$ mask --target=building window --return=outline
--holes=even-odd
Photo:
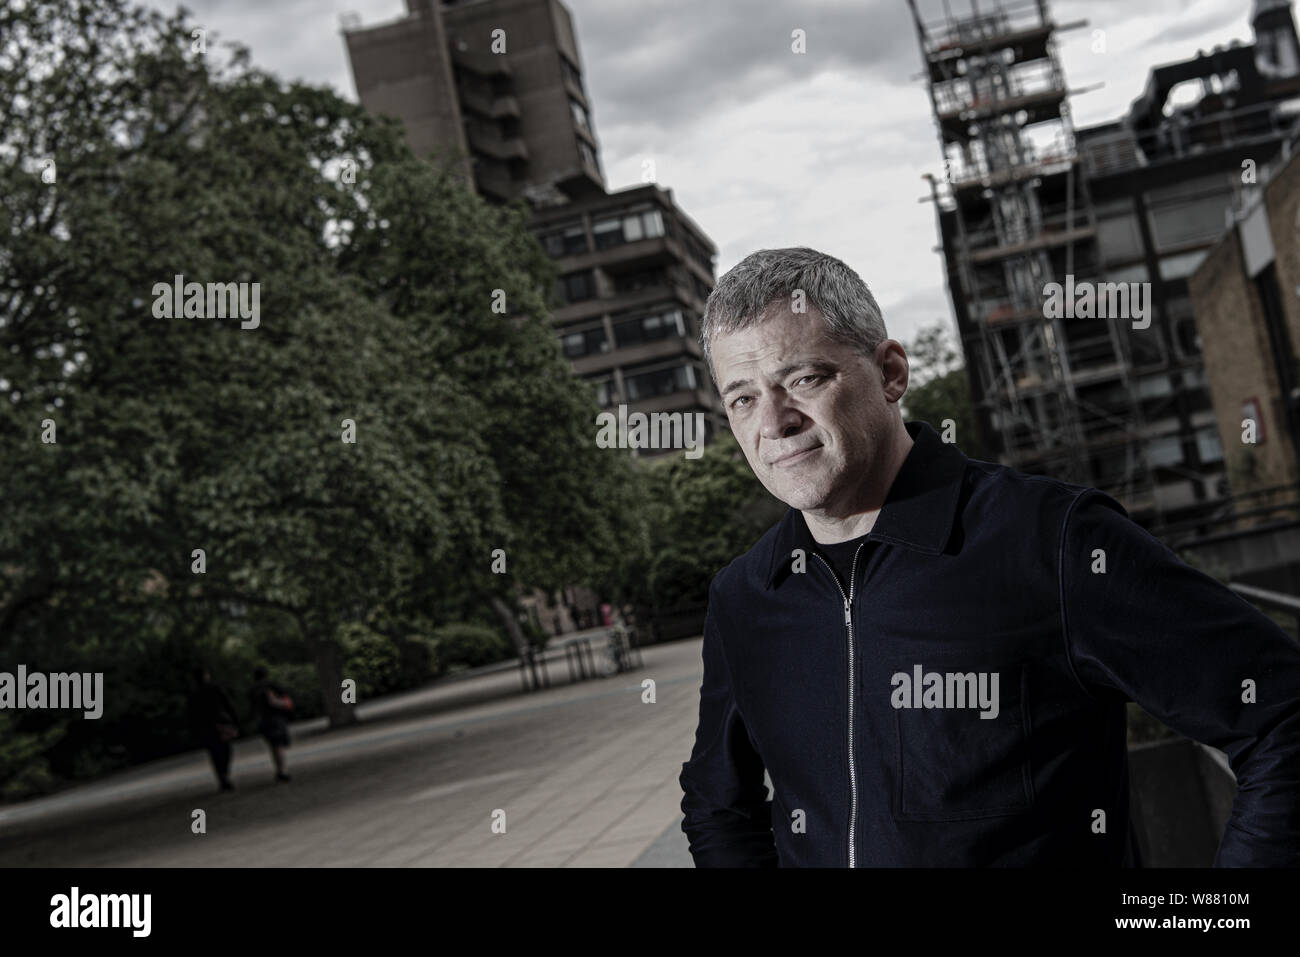
[[[562,53],[560,57],[562,73],[581,90],[585,93],[583,85],[581,73]]]
[[[616,345],[620,348],[675,336],[681,338],[686,336],[685,325],[681,310],[674,308],[648,315],[622,320],[616,320],[613,326]]]
[[[1137,264],[1131,266],[1108,270],[1104,273],[1106,282],[1138,283],[1147,282],[1150,278],[1145,264]]]
[[[1207,464],[1224,460],[1224,452],[1216,426],[1199,429],[1196,433],[1197,451],[1201,463]]]
[[[1129,215],[1116,218],[1099,219],[1097,225],[1097,240],[1103,258],[1108,262],[1112,262],[1138,258],[1143,255],[1143,243],[1136,216]]]
[[[621,275],[615,277],[615,290],[619,293],[630,293],[637,292],[647,289],[666,286],[668,282],[668,276],[666,271],[662,266],[637,272]]]
[[[665,235],[665,223],[661,211],[655,208],[625,211],[601,217],[593,222],[593,232],[598,249],[610,248],[628,242],[633,242],[646,238],[660,237]]]
[[[1139,379],[1137,391],[1140,398],[1146,398],[1171,395],[1173,391],[1172,384],[1169,375],[1161,375]]]
[[[1163,257],[1160,261],[1160,271],[1162,279],[1169,281],[1185,278],[1195,271],[1209,251],[1204,249],[1186,253]]]
[[[1201,355],[1201,343],[1194,319],[1190,318],[1177,320],[1174,324],[1174,337],[1176,346],[1183,358],[1195,358]]]
[[[597,405],[601,408],[609,408],[614,402],[615,396],[613,380],[608,378],[597,381],[593,383],[595,389]]]
[[[1159,251],[1195,242],[1208,242],[1216,239],[1226,230],[1225,211],[1230,204],[1230,197],[1227,193],[1217,192],[1210,195],[1150,209],[1150,219],[1154,241]]]
[[[607,219],[594,222],[592,228],[596,249],[606,249],[621,244],[623,241],[621,220],[613,220]]]
[[[584,271],[563,276],[559,280],[559,292],[564,302],[569,303],[592,299],[595,295],[595,286],[593,274],[590,270]]]
[[[555,258],[587,252],[589,248],[585,229],[581,221],[561,227],[554,228],[545,233],[540,237],[543,245],[549,255]]]
[[[593,132],[589,116],[585,107],[576,100],[569,98],[569,104],[571,109],[571,113],[575,122],[579,128],[590,133]]]
[[[570,359],[610,351],[605,335],[603,326],[596,326],[588,329],[565,333],[561,338],[564,354]]]
[[[582,139],[579,136],[576,140],[579,154],[586,163],[595,168],[599,169],[599,167],[595,153],[589,145]]]
[[[633,401],[667,395],[696,388],[696,376],[693,368],[689,364],[624,377],[629,401]]]
[[[1148,442],[1146,449],[1148,462],[1151,467],[1177,465],[1184,462],[1184,454],[1181,435],[1170,435],[1153,439]]]

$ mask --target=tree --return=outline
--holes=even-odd
[[[647,530],[643,540],[644,556],[638,575],[627,583],[627,599],[654,610],[706,603],[710,582],[715,574],[746,551],[786,512],[786,506],[771,496],[754,475],[733,436],[723,432],[695,461],[679,456],[664,456],[645,462],[638,477],[646,506]]]
[[[946,324],[937,322],[920,330],[911,344],[903,344],[909,358],[910,382],[902,401],[905,420],[923,420],[942,433],[945,420],[952,420],[956,444],[967,456],[987,460],[989,456],[972,402],[966,370],[950,338]]]
[[[343,627],[358,621],[396,637],[494,601],[503,608],[517,589],[603,577],[629,528],[625,463],[594,448],[595,401],[561,357],[546,309],[555,273],[516,208],[491,208],[445,168],[412,156],[395,121],[372,117],[326,89],[288,83],[251,68],[242,48],[221,59],[212,38],[200,49],[184,10],[170,17],[119,0],[61,0],[0,10],[0,362],[0,434],[5,501],[13,504],[0,531],[0,653],[19,651],[74,663],[103,648],[146,648],[177,621],[252,614],[268,630],[292,629],[305,658],[315,664],[331,726],[356,720],[340,694]],[[214,306],[208,284],[234,284],[256,316],[183,315]],[[182,277],[182,315],[164,318],[176,276]],[[492,549],[509,555],[509,574],[492,573]]]

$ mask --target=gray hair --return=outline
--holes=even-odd
[[[769,306],[776,302],[788,302],[796,290],[802,290],[805,300],[819,308],[830,338],[858,347],[867,357],[873,357],[879,344],[887,338],[886,328],[877,302],[868,287],[856,272],[839,259],[806,247],[759,250],[749,255],[720,278],[708,297],[700,325],[700,341],[709,370],[714,376],[711,349],[713,339],[722,334],[741,330],[764,320]]]

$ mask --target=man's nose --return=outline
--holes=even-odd
[[[802,422],[802,415],[788,399],[784,393],[774,393],[764,401],[760,423],[761,437],[767,439],[779,439],[797,432]]]

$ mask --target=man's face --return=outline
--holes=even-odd
[[[771,305],[768,318],[745,329],[719,336],[712,345],[713,363],[730,426],[756,476],[774,496],[793,508],[839,514],[851,511],[862,488],[885,463],[898,416],[896,404],[906,387],[908,365],[901,345],[890,339],[882,343],[871,360],[852,346],[829,339],[819,309],[810,303],[805,314],[792,313],[787,302]],[[882,362],[888,375],[888,385],[883,381]]]

